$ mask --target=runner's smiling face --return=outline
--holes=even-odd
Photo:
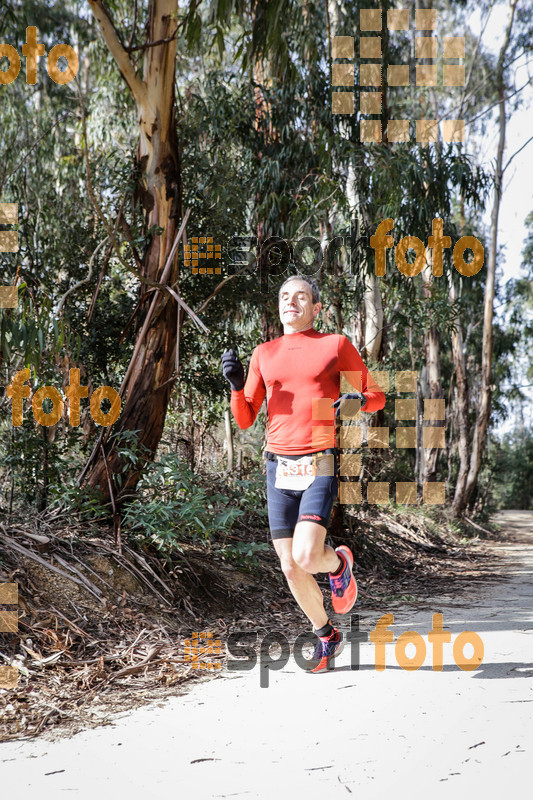
[[[279,309],[280,319],[284,328],[284,334],[299,332],[312,328],[315,316],[317,316],[321,309],[321,302],[313,304],[311,287],[304,281],[295,279],[287,283],[283,288],[279,297]]]

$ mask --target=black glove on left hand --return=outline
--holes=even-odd
[[[236,351],[233,349],[224,352],[222,356],[222,362],[223,374],[233,390],[238,391],[242,389],[245,384],[244,369]]]
[[[361,408],[363,408],[367,401],[367,399],[362,393],[355,391],[356,392],[344,394],[333,403],[332,407],[336,409],[335,414],[335,418],[338,419],[340,415],[340,405],[342,400],[357,399],[361,400]]]

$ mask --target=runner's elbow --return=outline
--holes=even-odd
[[[237,419],[235,420],[238,427],[242,430],[244,430],[252,426],[255,420],[254,418],[250,418],[244,419],[240,418],[242,419]]]

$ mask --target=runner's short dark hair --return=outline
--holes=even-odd
[[[280,297],[283,287],[289,282],[296,279],[301,280],[309,285],[311,289],[312,296],[312,300],[313,304],[320,302],[320,291],[319,287],[317,283],[312,277],[300,274],[295,274],[290,276],[284,281],[279,290],[278,297]]]

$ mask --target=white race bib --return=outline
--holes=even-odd
[[[313,482],[316,476],[316,471],[313,456],[312,454],[303,456],[298,459],[288,459],[278,455],[277,460],[275,487],[279,489],[287,489],[297,491],[303,491],[308,488]]]

